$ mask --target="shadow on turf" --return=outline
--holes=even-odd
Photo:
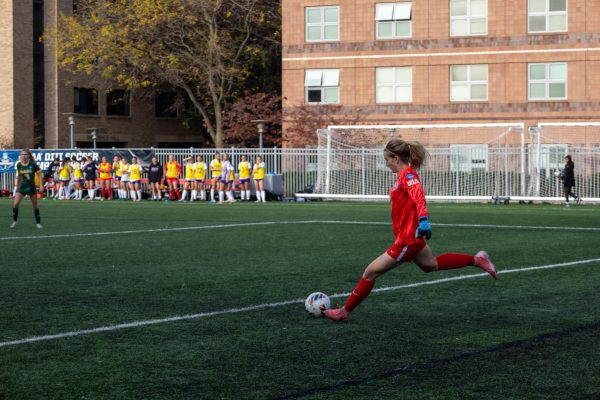
[[[312,388],[273,398],[277,400],[297,399],[314,395],[334,392],[352,387],[370,383],[376,381],[408,374],[414,372],[419,372],[429,370],[438,367],[442,365],[464,360],[479,355],[493,353],[499,351],[518,348],[526,348],[533,347],[543,342],[569,336],[576,333],[582,333],[596,330],[600,330],[600,322],[584,325],[561,331],[543,334],[524,339],[497,345],[473,351],[461,353],[452,356],[414,363],[407,366],[391,370],[368,375],[357,379],[344,381],[333,385]]]

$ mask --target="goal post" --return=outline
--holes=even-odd
[[[387,189],[392,185],[395,178],[385,165],[383,149],[390,139],[396,137],[411,141],[419,141],[427,148],[429,156],[419,172],[429,200],[460,200],[475,201],[488,200],[494,197],[519,197],[524,195],[527,187],[526,173],[525,133],[524,123],[494,124],[437,124],[415,125],[366,125],[332,126],[318,131],[318,176],[313,197],[372,201],[388,199]]]

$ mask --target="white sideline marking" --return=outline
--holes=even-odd
[[[135,328],[163,323],[197,319],[214,316],[254,311],[262,309],[275,308],[292,304],[303,303],[305,299],[297,299],[273,303],[261,304],[238,308],[233,308],[209,312],[169,317],[165,318],[132,322],[105,326],[91,329],[81,330],[41,336],[37,336],[16,340],[0,342],[0,348],[25,344],[34,342],[47,341],[51,340],[84,335],[96,333],[107,332],[131,328]],[[488,273],[478,273],[476,274],[464,275],[453,277],[396,286],[386,287],[375,289],[372,292],[382,292],[403,289],[469,279],[488,276]],[[570,262],[504,270],[498,271],[498,274],[504,274],[556,268],[600,262],[600,258],[597,258]],[[332,294],[329,298],[346,297],[351,293]]]
[[[82,237],[126,234],[153,233],[183,231],[237,227],[268,225],[310,224],[338,224],[361,225],[387,225],[391,227],[391,222],[353,221],[336,221],[306,220],[304,221],[275,221],[212,225],[153,229],[100,232],[47,235],[4,237],[0,237],[0,241],[8,241],[38,239],[49,239],[71,237]],[[580,231],[600,231],[600,227],[571,227],[549,226],[509,225],[473,224],[455,224],[433,223],[431,225],[435,227],[479,228],[504,229],[526,229]]]

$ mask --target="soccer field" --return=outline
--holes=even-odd
[[[41,201],[43,230],[36,230],[30,202],[23,201],[17,230],[9,230],[12,203],[2,198],[0,208],[0,399],[437,399],[600,399],[600,209],[594,206],[509,205],[429,204],[433,233],[430,245],[435,253],[487,250],[499,271],[498,282],[475,268],[426,274],[410,263],[402,266],[378,279],[376,289],[344,324],[306,316],[303,298],[317,290],[331,295],[333,304],[343,304],[347,293],[353,289],[366,265],[393,242],[388,204],[322,202],[215,205],[205,204]]]

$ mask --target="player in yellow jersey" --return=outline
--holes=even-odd
[[[70,165],[72,169],[73,173],[73,178],[75,195],[74,200],[82,200],[83,191],[82,184],[84,183],[82,167],[82,163],[78,162],[74,157]]]
[[[65,200],[69,199],[69,184],[71,179],[72,169],[70,165],[70,157],[65,157],[59,168],[59,178],[60,182],[59,187],[59,200]]]
[[[196,186],[195,183],[195,167],[194,158],[195,157],[191,156],[183,159],[184,165],[183,167],[184,171],[184,177],[185,181],[181,198],[179,201],[184,202],[187,200],[188,193],[191,191],[191,199],[192,201],[194,196],[193,192]]]
[[[215,189],[218,189],[220,184],[222,164],[221,157],[220,153],[216,152],[214,158],[210,164],[211,176],[212,180],[210,186],[210,199],[209,197],[210,202],[215,202],[214,197]]]
[[[255,187],[255,191],[257,199],[256,202],[266,202],[265,190],[264,189],[265,164],[262,160],[262,156],[257,156],[256,161],[254,165],[252,173],[254,180]]]
[[[106,157],[102,157],[101,162],[98,168],[100,182],[101,188],[101,200],[102,202],[106,197],[107,192],[109,201],[112,197],[111,178],[112,165],[108,161]]]
[[[180,164],[174,159],[174,155],[170,154],[168,157],[168,161],[165,165],[165,174],[168,186],[169,192],[169,200],[174,200],[174,194],[176,194],[178,199],[182,198],[181,197],[178,187],[178,182],[179,176],[182,172],[182,168]]]
[[[247,155],[242,155],[240,163],[238,165],[239,178],[240,188],[240,193],[241,201],[250,201],[250,182],[251,166],[248,160]]]
[[[207,166],[204,160],[203,156],[199,155],[196,157],[195,170],[194,168],[195,174],[195,188],[192,192],[192,199],[194,202],[197,198],[199,192],[201,201],[206,200],[206,192],[204,187],[204,183],[206,176]]]
[[[120,166],[121,178],[120,178],[122,197],[120,193],[119,197],[121,200],[125,200],[129,197],[130,183],[130,170],[129,172],[130,165],[126,158],[123,157],[121,161]]]
[[[121,183],[122,175],[121,166],[122,162],[120,157],[116,154],[113,159],[112,169],[114,182],[116,187],[119,199],[124,198],[123,189],[123,184]],[[109,186],[108,190],[109,194],[109,199],[113,198],[112,197],[112,185],[109,181]]]
[[[141,178],[144,171],[142,166],[138,162],[137,157],[132,157],[131,165],[130,163],[129,167],[130,189],[131,198],[134,201],[140,202],[142,198],[141,183]]]

